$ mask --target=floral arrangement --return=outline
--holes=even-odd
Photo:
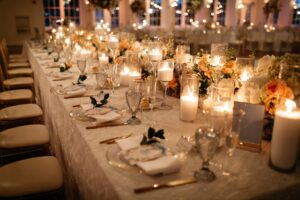
[[[263,88],[262,93],[262,100],[265,105],[266,111],[269,114],[274,115],[277,107],[285,101],[285,99],[290,98],[288,99],[293,99],[294,97],[292,89],[288,87],[285,81],[278,79],[272,79],[274,80],[270,80]]]
[[[97,7],[99,7],[103,9],[109,9],[109,10],[116,7],[118,3],[117,2],[116,0],[89,0],[89,2],[93,5]]]
[[[145,1],[143,0],[134,0],[130,5],[131,10],[133,13],[142,14],[144,13],[146,8],[145,7]]]

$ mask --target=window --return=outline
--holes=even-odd
[[[226,0],[219,0],[218,3],[218,7],[217,12],[218,16],[217,19],[220,24],[220,25],[224,25],[225,23],[225,16],[226,4]]]
[[[151,13],[150,14],[150,26],[160,26],[161,7],[161,0],[152,0],[150,4]]]
[[[59,0],[43,0],[44,8],[44,22],[46,27],[50,26],[56,22],[56,20],[60,19],[60,11]]]
[[[175,25],[179,25],[180,27],[181,23],[181,18],[182,14],[186,14],[184,13],[182,13],[182,0],[178,0],[177,3],[175,17],[176,22],[175,20]]]
[[[293,19],[292,24],[295,25],[299,25],[300,23],[300,0],[296,0],[296,3],[297,7],[298,8],[294,9],[293,15]]]
[[[96,22],[101,22],[99,21],[104,20],[104,11],[101,9],[97,8],[96,11]]]
[[[79,0],[67,0],[64,5],[65,19],[69,19],[67,20],[72,21],[76,23],[77,24],[81,23],[80,22],[79,7]]]
[[[115,9],[111,11],[111,26],[112,28],[120,26],[119,25],[119,7],[116,7]]]

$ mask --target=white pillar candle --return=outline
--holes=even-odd
[[[117,49],[119,46],[119,41],[117,37],[111,36],[109,40],[109,47],[113,49]]]
[[[196,96],[192,94],[188,94],[180,97],[180,119],[184,121],[188,121],[189,122],[195,120],[197,115],[198,103],[198,96]]]
[[[101,67],[103,65],[107,65],[109,61],[109,59],[105,54],[101,54],[103,55],[99,56],[99,60]]]
[[[128,86],[129,84],[130,79],[129,74],[130,76],[130,70],[129,68],[125,66],[121,72],[120,73],[120,84],[123,86]]]
[[[165,62],[162,68],[159,69],[157,73],[158,73],[158,79],[163,82],[167,82],[172,80],[173,78],[173,69],[172,69],[169,67],[167,62]]]
[[[223,65],[223,63],[221,61],[221,57],[219,56],[213,56],[211,60],[211,63],[210,63],[212,66],[219,67]]]
[[[277,110],[275,114],[275,118],[272,136],[271,147],[270,160],[273,166],[281,169],[288,170],[292,169],[295,163],[297,158],[300,129],[300,111],[293,110],[293,106],[295,109],[295,102],[290,100],[286,100],[286,110]]]
[[[153,49],[149,52],[149,56],[150,60],[155,61],[161,61],[162,59],[162,52],[158,49]]]

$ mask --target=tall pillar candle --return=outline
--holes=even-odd
[[[295,164],[297,159],[299,137],[300,131],[300,110],[292,110],[288,108],[285,110],[277,110],[275,114],[275,118],[272,136],[271,146],[270,161],[273,166],[279,169],[286,170],[291,170]],[[290,100],[286,101],[294,102]]]
[[[180,97],[180,119],[184,121],[189,121],[187,122],[193,121],[196,119],[198,107],[198,96],[195,96],[191,94],[189,94]]]

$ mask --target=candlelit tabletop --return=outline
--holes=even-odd
[[[61,96],[50,91],[59,84],[63,84],[73,80],[53,81],[47,74],[51,70],[44,67],[35,50],[29,47],[28,43],[25,43],[25,48],[28,54],[35,78],[35,85],[38,103],[43,107],[45,123],[51,134],[51,151],[59,160],[64,170],[64,180],[66,199],[157,199],[161,198],[170,199],[268,199],[296,199],[300,197],[300,167],[298,162],[294,172],[289,174],[280,173],[268,167],[270,142],[262,142],[262,153],[255,153],[237,149],[232,160],[229,160],[222,148],[218,150],[213,160],[211,168],[217,175],[217,179],[211,183],[196,183],[179,186],[175,188],[167,188],[139,194],[134,194],[134,189],[159,183],[163,183],[172,180],[183,179],[192,177],[195,170],[199,169],[201,165],[200,156],[193,150],[189,153],[187,159],[178,173],[167,175],[149,176],[134,170],[121,169],[108,163],[107,154],[115,148],[117,144],[99,144],[99,141],[118,136],[123,136],[132,133],[136,135],[145,133],[149,126],[151,116],[151,112],[145,111],[137,116],[142,119],[142,124],[101,128],[86,130],[89,123],[71,119],[69,113],[74,109],[74,105],[91,102],[89,97],[85,97],[65,99]],[[167,97],[168,104],[172,105],[173,109],[169,110],[154,110],[155,122],[155,129],[165,129],[166,144],[174,146],[181,136],[193,136],[197,127],[202,124],[206,123],[207,118],[199,113],[196,120],[192,123],[187,123],[179,120],[179,99]],[[116,89],[109,99],[110,104],[120,109],[126,108],[125,95],[126,87]],[[219,164],[228,164],[234,173],[232,176],[223,175]],[[95,76],[91,73],[86,80],[86,85],[96,85]],[[79,75],[78,68],[74,67],[70,70]],[[122,119],[127,120],[131,114],[126,113]]]

